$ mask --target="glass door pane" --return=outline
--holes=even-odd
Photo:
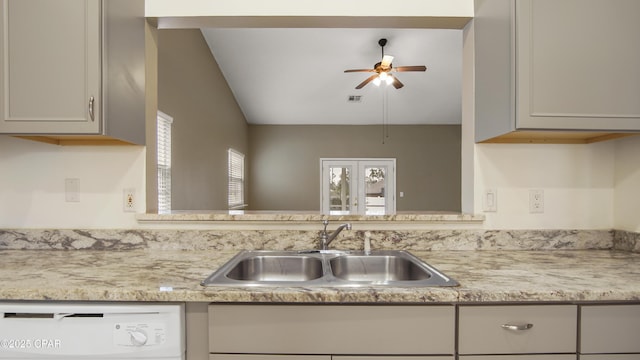
[[[329,181],[329,209],[330,214],[348,214],[352,212],[351,199],[351,167],[337,167],[331,166],[328,171]]]
[[[364,181],[365,213],[367,215],[384,215],[386,207],[385,184],[385,176],[387,172],[386,167],[383,166],[379,167],[374,167],[364,166],[364,175],[363,177]]]
[[[395,201],[395,159],[358,159],[359,181],[359,201],[364,202],[364,206],[360,210],[361,214],[368,215],[385,215],[394,214],[396,210]]]

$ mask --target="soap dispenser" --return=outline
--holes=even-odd
[[[366,231],[364,235],[365,235],[364,240],[364,254],[366,255],[370,255],[371,251],[371,242],[370,244],[371,233],[368,231]]]

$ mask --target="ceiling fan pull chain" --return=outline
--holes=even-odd
[[[386,122],[385,120],[386,134],[385,133],[387,139],[389,136],[389,121],[388,119],[389,115],[388,96],[388,87],[385,87],[384,90],[384,98],[385,110],[385,114]]]

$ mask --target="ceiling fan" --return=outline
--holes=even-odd
[[[372,81],[378,86],[383,81],[389,84],[391,84],[397,89],[403,88],[404,84],[398,80],[399,79],[390,73],[397,72],[420,71],[426,71],[426,66],[422,65],[418,66],[405,66],[393,67],[392,64],[393,56],[384,54],[384,47],[387,43],[387,39],[382,38],[378,42],[382,49],[382,60],[374,65],[373,69],[355,69],[345,70],[344,73],[355,72],[376,72],[355,87],[359,90]]]

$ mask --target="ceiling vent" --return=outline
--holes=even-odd
[[[362,96],[360,95],[349,95],[348,98],[348,102],[353,103],[357,103],[361,102],[362,98]]]

